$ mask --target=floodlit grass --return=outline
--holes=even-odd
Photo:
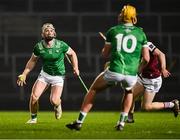
[[[39,112],[38,117],[38,124],[33,125],[25,124],[25,123],[29,118],[29,112],[20,112],[0,112],[0,139],[10,139],[14,138],[19,139],[155,139],[153,138],[160,139],[158,138],[165,139],[171,139],[173,138],[180,139],[180,117],[175,118],[171,112],[164,112],[166,113],[158,112],[151,112],[147,113],[143,112],[137,112],[135,115],[135,124],[127,124],[122,132],[114,130],[114,127],[119,117],[119,112],[90,112],[87,117],[81,131],[73,131],[66,128],[65,125],[75,120],[78,116],[78,112],[63,112],[63,117],[59,120],[55,120],[53,112]]]

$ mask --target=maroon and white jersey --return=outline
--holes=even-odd
[[[142,77],[150,79],[153,79],[159,77],[161,75],[159,63],[158,56],[154,55],[153,56],[153,52],[156,48],[157,47],[150,42],[148,42],[147,45],[149,47],[150,55],[150,60],[146,67],[144,68],[141,75],[142,75]]]

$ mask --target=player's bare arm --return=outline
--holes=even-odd
[[[105,44],[103,48],[101,54],[102,52],[102,55],[104,58],[108,58],[110,54],[111,50],[111,45],[109,44]]]
[[[157,48],[156,48],[153,53],[153,55],[157,55],[159,59],[161,70],[161,74],[162,72],[163,77],[165,77],[165,78],[170,76],[171,74],[170,73],[166,68],[166,58],[164,53]]]
[[[139,72],[141,73],[144,68],[145,68],[148,63],[150,59],[149,49],[147,47],[143,47],[142,50],[142,58],[141,62],[139,66]]]
[[[79,75],[78,60],[77,56],[74,50],[70,48],[69,49],[67,53],[68,56],[70,57],[72,64],[74,72],[76,75]]]
[[[26,78],[29,73],[35,66],[37,62],[38,58],[39,57],[36,57],[33,53],[30,59],[29,59],[23,72],[23,73],[18,76],[18,78],[17,82],[18,86],[24,86],[22,85],[26,84]]]

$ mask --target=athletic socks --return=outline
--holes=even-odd
[[[31,119],[36,119],[37,118],[37,114],[33,114],[32,112],[31,117]]]
[[[117,122],[120,124],[123,126],[124,126],[126,121],[127,121],[128,117],[128,113],[124,112],[121,112],[119,121]]]
[[[174,107],[174,103],[172,102],[164,102],[164,108],[173,108]]]
[[[87,114],[88,113],[80,111],[79,116],[77,120],[77,123],[83,123]]]

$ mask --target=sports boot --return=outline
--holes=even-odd
[[[128,123],[134,123],[135,121],[134,122],[134,117],[133,113],[129,113],[128,115],[128,119],[125,121]]]
[[[123,130],[124,126],[120,125],[122,124],[117,124],[115,127],[116,130],[121,131]]]
[[[35,119],[30,119],[25,123],[28,124],[36,124],[37,122],[37,118],[33,118]]]
[[[61,104],[57,106],[54,106],[55,116],[55,117],[58,121],[60,119],[62,115],[62,111]]]
[[[71,123],[66,125],[66,127],[72,130],[74,129],[75,130],[79,131],[81,128],[82,127],[82,123],[77,123],[77,121],[75,121]]]
[[[179,101],[176,99],[172,101],[174,103],[174,107],[172,109],[173,112],[175,117],[177,117],[179,114]]]

